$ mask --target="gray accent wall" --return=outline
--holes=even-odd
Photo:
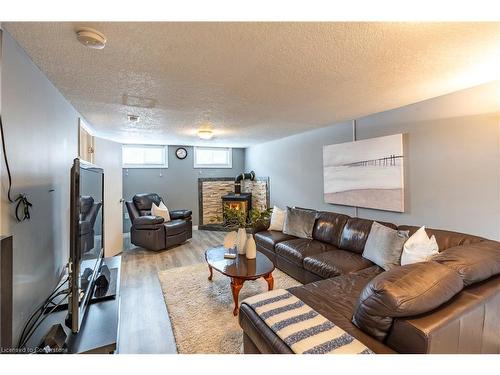
[[[22,327],[35,308],[46,298],[58,282],[68,260],[69,254],[69,204],[70,170],[73,158],[77,156],[78,122],[79,115],[16,43],[8,33],[4,31],[2,48],[1,81],[2,117],[4,125],[7,152],[13,180],[12,196],[16,197],[18,193],[26,193],[33,206],[31,212],[31,220],[17,223],[14,214],[14,206],[7,201],[7,175],[1,154],[1,234],[13,234],[14,259],[13,312],[13,338],[16,345]]]
[[[500,240],[500,117],[499,108],[500,82],[493,82],[411,105],[357,119],[356,131],[358,140],[405,132],[405,213],[399,213],[359,208],[356,214],[360,217],[403,224],[423,225],[475,234]],[[322,146],[330,144],[345,142],[353,140],[353,128],[351,120],[323,128],[247,148],[245,169],[270,177],[271,203],[281,207],[294,205],[344,213],[355,216],[357,210],[352,207],[327,204],[323,198]]]
[[[232,148],[232,168],[223,168],[219,169],[209,168],[194,168],[193,157],[193,147],[187,146],[168,146],[168,168],[164,169],[144,168],[123,168],[123,198],[130,201],[135,194],[153,192],[157,193],[164,199],[167,206],[170,210],[179,209],[190,209],[193,213],[193,225],[198,225],[199,221],[198,192],[198,178],[215,177],[234,177],[244,171],[245,155],[245,149],[237,148]],[[189,155],[184,159],[180,161],[175,155],[175,151],[178,147],[185,147]],[[131,224],[124,206],[124,232],[129,232]]]

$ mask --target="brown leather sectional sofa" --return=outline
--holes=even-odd
[[[385,271],[361,256],[373,221],[329,212],[318,212],[313,232],[313,239],[302,239],[274,231],[263,231],[255,234],[258,250],[267,255],[277,267],[305,285],[288,289],[317,311],[377,353],[500,353],[500,243],[475,236],[449,231],[426,228],[428,235],[435,235],[440,252],[432,261],[397,267],[389,271]],[[242,302],[239,318],[240,324],[244,331],[244,353],[291,353],[290,349],[259,317],[248,305]],[[411,236],[419,227],[395,225],[390,223],[381,223],[392,228],[410,231]]]

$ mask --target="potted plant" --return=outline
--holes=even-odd
[[[249,248],[251,251],[246,255],[250,259],[255,258],[255,243],[252,235],[257,231],[265,229],[268,224],[272,212],[272,208],[261,211],[255,209],[251,209],[248,214],[248,219],[244,211],[228,207],[225,207],[223,217],[223,225],[230,230],[237,231],[236,242],[236,246],[238,254],[245,254],[245,246],[248,240],[249,242]],[[250,233],[248,237],[246,232]]]

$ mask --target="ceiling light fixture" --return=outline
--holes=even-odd
[[[100,32],[94,29],[86,27],[81,27],[76,30],[77,40],[87,47],[94,49],[103,49],[107,41],[105,35]]]
[[[197,133],[198,137],[205,140],[209,140],[213,138],[213,131],[209,129],[199,129]]]

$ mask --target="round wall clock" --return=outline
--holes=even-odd
[[[178,159],[185,159],[187,156],[187,150],[185,148],[181,147],[180,147],[178,148],[177,148],[175,153]]]

